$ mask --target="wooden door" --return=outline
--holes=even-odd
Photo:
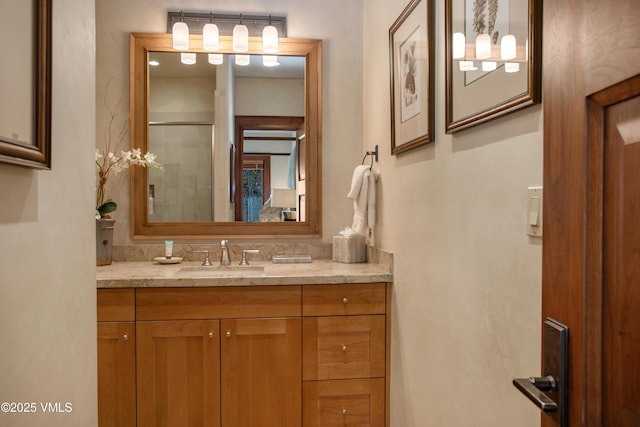
[[[569,343],[568,426],[640,427],[640,173],[640,76],[640,43],[640,9],[635,0],[569,0],[565,1],[547,0],[544,4],[544,68],[543,72],[544,124],[544,213],[542,318],[551,317],[569,327]],[[542,417],[542,426],[556,425],[549,417]]]
[[[137,373],[138,427],[158,426],[220,427],[220,351],[219,320],[183,320],[181,321],[149,321],[137,322]]]
[[[136,394],[135,349],[135,324],[131,322],[98,322],[98,353],[97,357],[98,365],[98,422],[100,427],[136,427]]]
[[[301,423],[301,321],[298,317],[290,319],[255,319],[221,320],[222,343],[221,354],[222,388],[222,426],[259,427],[271,426],[286,427],[299,427]]]

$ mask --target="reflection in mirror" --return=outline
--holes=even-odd
[[[277,66],[265,66],[262,55],[251,54],[249,66],[237,66],[234,54],[223,54],[222,64],[210,63],[208,54],[194,48],[195,64],[185,64],[182,53],[171,50],[169,34],[132,34],[132,142],[134,146],[155,153],[165,170],[130,171],[133,184],[132,205],[132,236],[157,237],[207,237],[215,235],[234,236],[319,235],[320,225],[319,175],[320,155],[320,41],[283,38]],[[222,39],[222,51],[231,41]]]

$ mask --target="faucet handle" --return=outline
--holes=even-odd
[[[242,258],[240,263],[238,264],[241,265],[249,265],[248,261],[246,256],[248,253],[255,254],[259,253],[260,251],[256,249],[244,249],[246,250],[242,250]]]
[[[205,266],[211,266],[213,265],[210,260],[209,255],[209,251],[207,250],[195,250],[191,252],[194,253],[203,253],[205,254],[204,259],[202,265]]]

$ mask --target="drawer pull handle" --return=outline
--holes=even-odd
[[[342,411],[341,411],[343,415],[346,415],[347,414],[347,410],[346,408],[342,408]]]
[[[347,347],[346,345],[342,345],[341,349],[344,353],[345,352],[347,351]]]
[[[123,340],[126,341],[130,338],[129,337],[128,334],[124,334],[123,336]]]
[[[231,331],[229,330],[227,330],[225,334],[227,338],[230,338],[231,336]]]
[[[208,334],[209,338],[213,338],[214,334],[211,330]]]
[[[345,296],[342,300],[343,304],[347,304],[348,302],[347,296],[346,298]]]

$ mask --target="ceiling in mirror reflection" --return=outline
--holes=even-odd
[[[214,76],[217,65],[210,64],[206,53],[196,53],[196,64],[189,65],[181,63],[181,54],[177,52],[149,52],[149,61],[156,61],[159,65],[148,65],[151,78],[207,77]],[[303,79],[305,75],[305,57],[299,56],[278,56],[279,65],[269,67],[262,64],[262,55],[250,55],[250,64],[246,66],[237,65],[234,60],[235,54],[224,54],[224,61],[232,61],[234,77],[287,78],[298,78]]]

